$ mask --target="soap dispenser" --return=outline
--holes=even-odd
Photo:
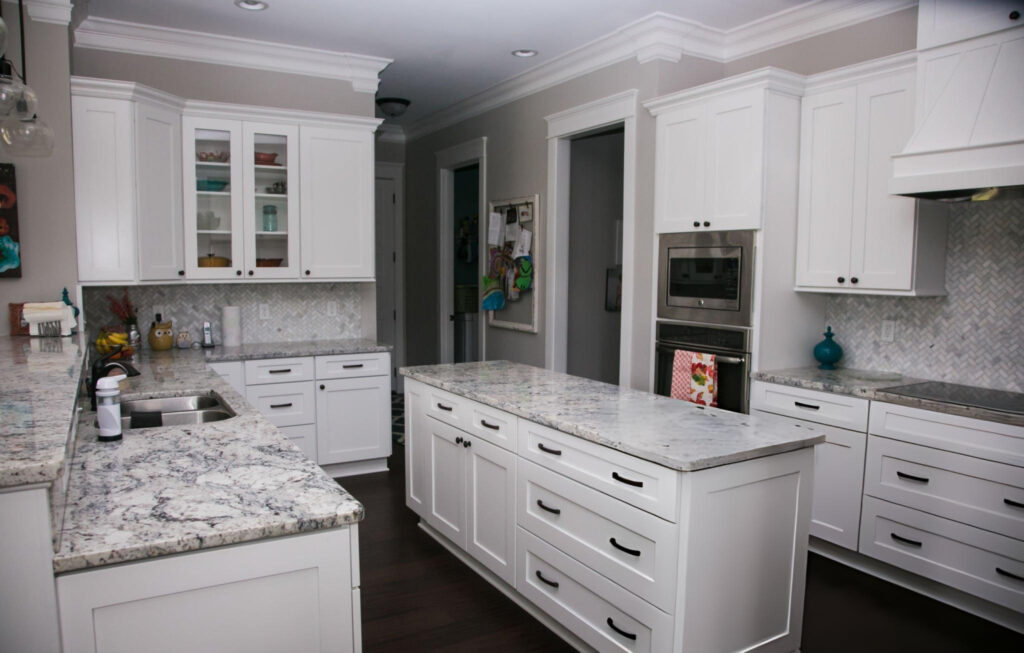
[[[125,374],[100,378],[96,385],[97,418],[99,429],[98,440],[104,442],[122,440],[122,428],[120,406],[120,395],[119,382],[127,378]]]

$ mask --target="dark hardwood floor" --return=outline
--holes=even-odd
[[[366,519],[360,525],[362,623],[364,652],[483,651],[488,653],[572,650],[567,645],[417,527],[418,517],[404,506],[404,449],[396,444],[390,472],[338,479],[341,484],[366,506]],[[809,560],[802,653],[922,652],[941,653],[1024,651],[1024,637],[940,603],[812,554]]]

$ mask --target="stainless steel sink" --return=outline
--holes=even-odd
[[[163,426],[172,426],[195,425],[225,420],[237,415],[215,392],[201,395],[190,395],[125,401],[121,403],[121,421],[123,430]]]

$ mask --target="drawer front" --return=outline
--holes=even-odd
[[[302,450],[309,459],[315,462],[317,459],[316,424],[306,424],[302,425],[278,427],[280,432]]]
[[[468,411],[468,432],[490,443],[513,452],[516,452],[518,419],[515,415],[471,401],[467,403]]]
[[[948,585],[1019,612],[1024,612],[1024,545],[1019,541],[939,517],[870,497],[865,495],[859,552]]]
[[[871,407],[870,433],[881,436],[1000,462],[1024,467],[1024,427],[1015,426],[875,401]]]
[[[516,588],[524,596],[581,639],[598,651],[620,652],[624,651],[637,652],[672,651],[672,618],[519,527],[517,535],[517,563]]]
[[[518,451],[520,456],[565,475],[593,488],[673,522],[677,522],[677,504],[678,472],[550,428],[519,418],[518,423]]]
[[[753,381],[751,385],[751,408],[814,422],[862,432],[867,431],[869,400],[758,381]]]
[[[426,414],[446,423],[468,432],[470,428],[470,405],[475,402],[431,386],[425,386],[425,403],[424,407]]]
[[[314,360],[312,356],[302,358],[288,358],[245,361],[245,381],[247,386],[313,380],[314,376]]]
[[[1006,536],[1024,540],[1024,468],[1002,464],[876,436],[870,436],[865,481],[865,494],[989,530]]]
[[[678,554],[678,526],[635,508],[563,476],[519,458],[517,524],[666,612],[674,612],[676,587],[675,583]]]
[[[390,355],[384,351],[379,353],[315,356],[315,375],[318,380],[390,375]]]
[[[274,425],[280,427],[315,423],[315,412],[314,382],[303,382],[248,386],[246,398],[251,404]]]

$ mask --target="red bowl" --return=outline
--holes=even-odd
[[[255,163],[258,165],[273,165],[275,160],[278,154],[276,153],[255,152]]]

